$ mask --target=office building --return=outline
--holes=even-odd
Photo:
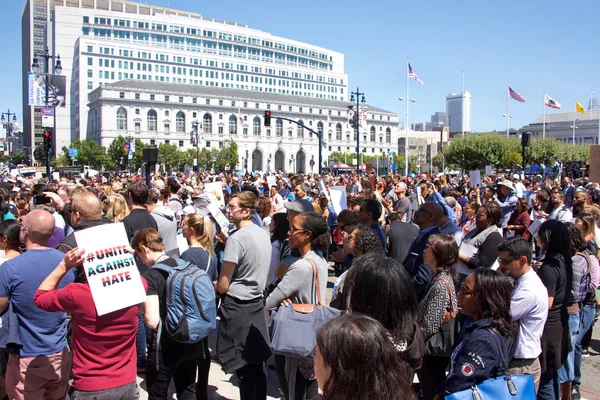
[[[135,80],[125,80],[103,85],[93,90],[89,96],[88,138],[106,147],[119,136],[141,139],[144,143],[157,146],[162,143],[175,144],[182,149],[191,148],[190,137],[193,122],[198,122],[202,139],[199,146],[209,148],[220,148],[234,141],[238,146],[238,165],[229,167],[254,171],[279,170],[299,173],[317,171],[319,144],[317,136],[293,123],[277,118],[282,117],[301,122],[306,126],[323,134],[323,161],[327,161],[329,152],[356,151],[356,132],[348,123],[347,111],[351,103],[346,101],[332,100],[212,86]],[[367,110],[366,126],[360,128],[362,154],[375,155],[381,153],[386,154],[397,149],[398,125],[398,115],[366,104]],[[272,114],[270,127],[264,126],[264,114],[268,109]]]
[[[67,77],[66,107],[56,109],[55,148],[66,146],[77,138],[86,140],[91,132],[88,117],[88,94],[98,87],[123,80],[137,80],[152,83],[169,83],[282,95],[320,100],[343,101],[348,100],[347,77],[344,71],[344,55],[337,52],[263,32],[241,24],[216,20],[194,13],[151,5],[120,0],[26,0],[22,18],[23,49],[22,53],[25,142],[39,144],[42,140],[40,109],[27,106],[26,76],[34,54],[48,47],[51,54],[60,55],[63,68],[62,74]]]
[[[442,125],[447,125],[447,113],[443,112],[435,112],[431,117],[430,121],[433,123],[436,123]]]
[[[451,133],[467,132],[471,132],[471,95],[468,91],[461,94],[449,94],[446,98],[446,110],[448,126]]]
[[[599,144],[600,132],[599,122],[600,118],[600,110],[588,111],[586,116],[579,113],[569,112],[556,113],[541,115],[528,125],[520,128],[520,132],[531,132],[534,137],[543,137],[544,133],[544,124],[546,138],[554,138],[566,144],[573,143],[573,121],[575,121],[575,142],[578,144],[586,143],[587,144]]]

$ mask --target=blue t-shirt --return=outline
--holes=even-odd
[[[183,260],[191,263],[197,266],[201,269],[207,272],[208,276],[210,277],[211,281],[216,281],[219,275],[217,269],[217,256],[213,253],[210,260],[210,266],[208,266],[208,253],[205,249],[198,247],[191,247],[182,253],[180,257]]]
[[[19,256],[0,265],[0,297],[9,297],[19,322],[19,335],[23,347],[20,351],[20,356],[34,356],[49,355],[59,352],[67,346],[66,333],[66,312],[47,312],[40,309],[33,302],[34,295],[40,285],[64,258],[64,253],[54,249],[32,249]],[[75,280],[75,268],[66,274],[58,285],[62,288]]]

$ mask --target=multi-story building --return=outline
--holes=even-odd
[[[277,36],[243,25],[206,18],[198,14],[151,5],[120,0],[26,0],[22,18],[25,144],[41,142],[41,117],[38,110],[26,105],[27,97],[26,76],[35,51],[43,51],[47,46],[52,54],[61,56],[63,74],[67,76],[67,92],[66,107],[56,109],[55,148],[61,148],[77,138],[84,139],[88,138],[88,94],[96,88],[113,82],[132,79],[152,83],[172,83],[215,88],[246,90],[266,94],[277,94],[321,100],[343,101],[348,99],[347,76],[344,71],[344,54]]]
[[[600,144],[600,110],[588,111],[586,117],[578,113],[570,112],[556,113],[541,115],[529,124],[520,128],[519,132],[531,132],[535,138],[544,136],[544,124],[545,126],[545,138],[554,138],[566,144],[573,144],[573,136],[575,136],[575,143]]]
[[[433,123],[437,123],[441,125],[447,125],[447,113],[443,112],[436,112],[431,116],[430,121]]]
[[[451,133],[466,132],[471,132],[471,94],[468,92],[464,92],[459,94],[449,94],[446,98],[446,110],[448,126]]]
[[[142,140],[145,144],[158,145],[162,143],[174,144],[183,149],[190,148],[190,134],[193,130],[192,123],[197,121],[202,136],[201,147],[220,148],[234,141],[238,146],[239,159],[237,169],[247,167],[253,171],[280,170],[295,172],[318,171],[318,140],[317,136],[293,123],[277,118],[282,117],[297,121],[314,130],[323,134],[323,161],[327,161],[328,152],[354,151],[356,144],[356,131],[348,123],[348,108],[353,105],[346,101],[324,99],[202,85],[159,82],[148,82],[141,80],[124,80],[99,86],[89,94],[88,138],[107,146],[120,135]],[[398,114],[367,105],[366,126],[360,128],[360,147],[363,155],[387,154],[397,149],[398,125]],[[268,110],[272,112],[271,127],[264,127],[264,113]]]
[[[417,160],[417,165],[420,171],[427,171],[431,172],[430,167],[432,160],[449,141],[449,130],[447,127],[434,131],[408,131],[408,151],[409,157],[415,157]],[[398,140],[398,154],[405,154],[405,132],[400,132]]]

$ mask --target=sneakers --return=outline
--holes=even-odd
[[[582,357],[590,357],[590,354],[588,349],[584,349],[582,352]]]
[[[580,390],[579,386],[573,386],[572,389],[571,399],[574,400],[581,400]]]

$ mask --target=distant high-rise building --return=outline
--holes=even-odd
[[[446,112],[448,121],[448,125],[451,133],[462,132],[471,132],[471,96],[470,92],[465,92],[461,94],[449,94],[446,98]],[[463,109],[464,111],[464,118],[463,115]],[[464,129],[462,128],[464,123]]]
[[[447,113],[443,112],[435,112],[431,117],[431,121],[432,123],[443,124],[445,125],[447,123],[446,118],[447,120]]]

